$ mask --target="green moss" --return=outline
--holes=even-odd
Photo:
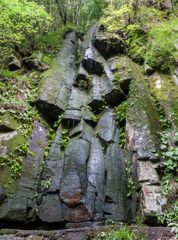
[[[159,101],[165,112],[165,114],[168,120],[173,126],[174,127],[178,127],[178,89],[176,85],[170,75],[165,75],[156,73],[151,76],[150,75],[149,81],[151,86],[151,90],[155,96]]]
[[[0,124],[4,124],[9,127],[15,130],[18,128],[19,128],[19,122],[18,124],[17,120],[14,119],[10,114],[11,113],[8,113],[4,114],[4,115],[0,117]]]
[[[42,236],[50,238],[52,238],[56,235],[57,231],[47,231],[49,232],[45,231],[37,231],[36,234],[38,236]]]
[[[20,132],[17,132],[17,136],[16,134],[12,139],[8,140],[2,140],[2,145],[6,146],[9,151],[14,151],[15,148],[20,144],[20,145],[26,143],[26,139],[22,136]]]
[[[16,234],[18,231],[19,230],[9,229],[0,229],[0,235],[11,234]]]
[[[37,139],[37,142],[40,146],[42,144],[40,140],[39,142]]]
[[[121,67],[122,66],[124,65],[126,69],[131,69],[128,71],[132,74],[132,79],[130,85],[130,91],[128,100],[128,104],[126,112],[126,117],[133,126],[137,127],[137,125],[144,127],[146,124],[150,132],[153,142],[157,142],[156,132],[160,130],[159,122],[159,118],[158,113],[157,113],[155,104],[148,88],[148,85],[142,73],[141,68],[138,64],[134,63],[132,60],[125,56],[122,56],[117,59],[117,61]]]

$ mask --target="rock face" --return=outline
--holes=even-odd
[[[158,130],[159,122],[155,106],[147,89],[145,78],[141,71],[141,68],[125,55],[115,56],[124,52],[124,44],[116,33],[108,37],[107,34],[97,31],[98,24],[93,24],[88,32],[85,42],[78,40],[74,32],[68,33],[62,49],[53,61],[51,69],[46,71],[40,83],[36,106],[42,113],[44,118],[48,115],[52,121],[60,116],[61,120],[58,127],[54,128],[55,135],[51,142],[48,141],[49,133],[48,127],[40,121],[35,123],[29,145],[31,153],[27,153],[23,158],[21,176],[9,186],[5,186],[6,178],[10,179],[10,168],[3,165],[3,158],[7,157],[9,152],[15,149],[16,142],[22,144],[26,141],[18,131],[23,127],[8,114],[1,116],[0,127],[0,189],[0,226],[12,226],[17,224],[56,223],[60,226],[64,226],[64,224],[81,226],[86,222],[90,225],[102,224],[106,220],[110,219],[117,222],[123,222],[134,221],[139,212],[143,221],[147,223],[157,222],[157,216],[161,215],[167,201],[161,190],[162,183],[159,173],[161,160],[154,156],[159,144],[155,134]],[[164,80],[157,73],[153,73],[149,78],[151,86],[157,85],[153,93],[158,94]],[[128,105],[125,120],[119,122],[123,115],[115,116],[116,108],[127,99]],[[163,97],[169,92],[165,90],[160,103],[170,111],[172,106],[168,98]],[[124,126],[126,130],[126,145],[127,151],[124,151],[122,141]],[[128,182],[133,179],[134,187],[129,191]],[[90,86],[82,88],[80,83],[88,83],[90,78]],[[77,55],[80,51],[80,63],[78,63]],[[173,118],[172,124],[176,125],[177,119]],[[173,97],[177,94],[175,89]],[[125,161],[130,163],[126,166]],[[128,100],[125,95],[129,95]]]

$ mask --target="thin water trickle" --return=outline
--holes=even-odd
[[[74,129],[75,121],[75,120],[73,120],[73,127]]]
[[[71,120],[68,120],[67,125],[67,129],[69,129],[69,121]]]
[[[91,32],[91,37],[90,35],[91,39],[93,39],[96,33],[96,30],[99,24],[98,21],[94,26]]]

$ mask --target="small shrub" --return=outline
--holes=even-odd
[[[99,233],[95,239],[93,240],[132,240],[132,239],[136,240],[139,239],[137,240],[145,239],[142,235],[138,230],[132,230],[125,227],[124,227],[120,228],[120,229],[116,231],[117,230],[113,230],[108,234],[107,234],[104,232]]]

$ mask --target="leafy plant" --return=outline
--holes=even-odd
[[[98,122],[101,116],[101,114],[97,114],[99,115],[92,115],[90,116],[91,118],[94,122]]]
[[[43,6],[41,6],[34,2],[30,2],[26,0],[22,1],[16,0],[11,1],[9,0],[2,0],[0,4],[0,16],[1,14],[0,30],[1,34],[0,35],[0,59],[2,59],[1,64],[3,64],[8,58],[12,56],[15,46],[20,47],[23,41],[28,39],[31,44],[33,40],[41,31],[44,31],[44,25],[48,26],[52,20],[50,16],[45,11]]]
[[[8,156],[6,157],[1,158],[0,167],[10,167],[11,177],[14,179],[16,179],[20,177],[21,175],[21,173],[23,157],[28,151],[30,154],[34,154],[29,150],[28,145],[28,143],[24,143],[26,144],[21,144],[16,147],[12,153],[12,151],[8,153]]]
[[[61,143],[61,147],[64,148],[65,148],[65,147],[69,140],[68,133],[68,129],[63,129],[61,133],[61,139],[62,137],[61,141],[62,139]]]
[[[129,191],[127,195],[128,196],[130,196],[132,193],[132,189],[135,189],[134,183],[132,178],[131,175],[131,161],[128,161],[125,157],[125,161],[126,169],[125,167],[127,174],[127,183]]]
[[[140,239],[138,240],[143,239],[141,240],[145,239],[142,235],[138,230],[134,230],[130,229],[125,226],[117,230],[113,230],[108,234],[107,234],[104,232],[99,233],[95,239],[93,240],[122,240],[120,239],[129,240],[133,240],[131,239],[135,240]]]
[[[119,126],[121,125],[122,122],[125,121],[126,117],[126,111],[128,104],[127,100],[126,102],[125,100],[124,102],[119,105],[120,106],[115,107],[114,112],[113,116],[114,115],[117,119],[118,118],[117,122]],[[126,130],[125,123],[124,124],[122,127],[120,127],[120,134],[119,142],[118,142],[123,149],[125,147],[126,137]]]
[[[54,177],[50,177],[49,180],[48,180],[42,184],[43,186],[44,191],[45,190],[49,188],[51,184],[51,182],[53,178]]]
[[[110,35],[114,33],[118,33],[122,41],[125,46],[125,51],[127,55],[137,62],[142,63],[145,61],[151,68],[162,70],[160,71],[168,72],[176,66],[177,56],[175,53],[177,52],[177,45],[176,41],[177,37],[177,24],[178,20],[174,13],[170,11],[170,16],[167,15],[167,10],[161,11],[159,7],[159,2],[157,5],[148,7],[143,1],[129,1],[128,3],[123,4],[120,8],[116,9],[110,6],[106,9],[104,14],[100,21],[100,30],[105,32],[110,39]],[[115,73],[115,80],[116,82],[120,80],[120,76]]]
[[[88,75],[90,76],[85,79],[81,80],[78,81],[78,85],[79,89],[84,91],[88,90],[88,89],[92,84],[92,80],[93,76],[92,75]]]
[[[158,218],[161,222],[162,223],[177,223],[178,219],[178,205],[176,201],[178,188],[178,178],[177,173],[178,169],[178,165],[177,161],[178,157],[178,149],[177,145],[178,141],[178,134],[176,130],[172,130],[168,129],[170,130],[159,132],[160,136],[160,140],[161,144],[160,143],[161,152],[156,154],[156,156],[162,158],[163,174],[163,181],[164,179],[163,186],[163,192],[167,194],[167,195],[170,199],[171,203],[171,207],[164,211],[163,215],[158,217]]]
[[[62,115],[58,116],[58,120],[54,123],[53,127],[58,127],[60,124],[62,120],[62,118],[64,114],[60,114]]]
[[[169,223],[168,226],[170,227],[171,225],[171,232],[175,232],[177,234],[173,237],[176,239],[178,239],[178,222],[176,223]]]

